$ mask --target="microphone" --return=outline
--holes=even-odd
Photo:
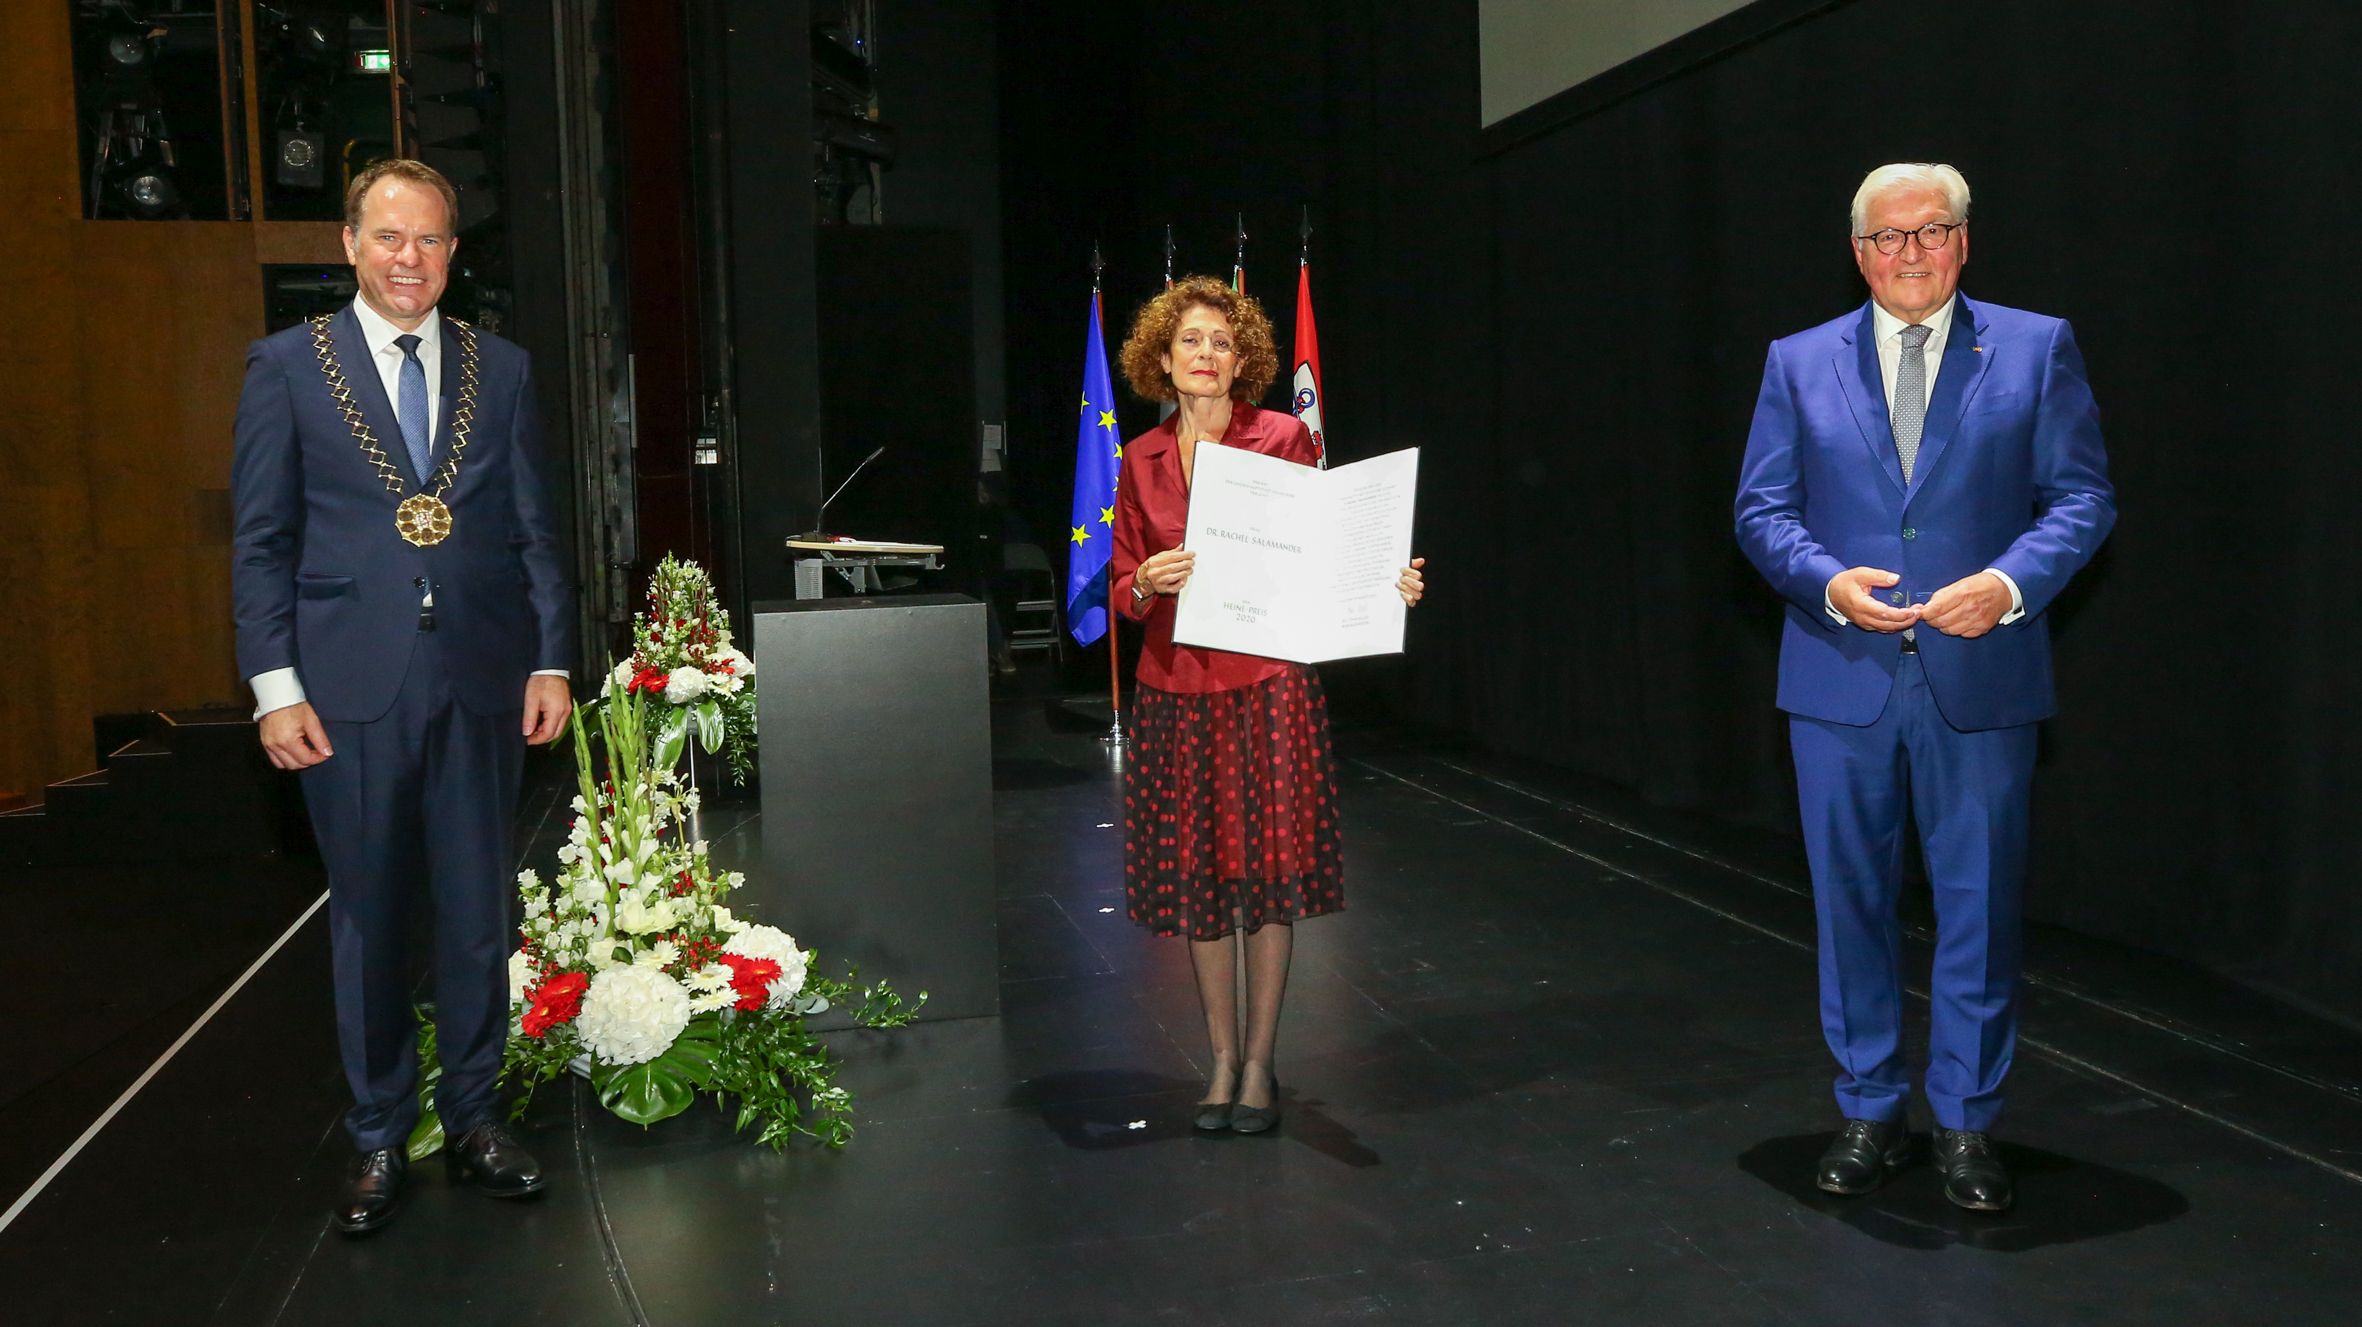
[[[825,541],[831,538],[825,532],[825,513],[828,506],[872,463],[881,457],[887,450],[887,446],[881,445],[864,458],[822,502],[817,515],[815,529],[794,537],[804,541]]]

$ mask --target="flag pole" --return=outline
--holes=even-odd
[[[1108,731],[1101,739],[1103,745],[1120,752],[1126,744],[1121,718],[1120,683],[1120,653],[1118,647],[1118,611],[1110,577],[1105,613],[1109,671],[1111,723]],[[1104,320],[1101,291],[1104,263],[1099,244],[1095,240],[1091,260],[1093,279],[1092,291],[1094,306],[1103,326]],[[1170,262],[1170,229],[1168,225],[1168,267]],[[1120,470],[1117,482],[1120,487]]]

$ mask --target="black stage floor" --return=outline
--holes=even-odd
[[[1949,1209],[1924,1166],[1866,1199],[1828,1200],[1808,1185],[1833,1117],[1814,1001],[1810,908],[1795,847],[1648,810],[1610,792],[1373,733],[1344,733],[1349,912],[1303,926],[1280,1046],[1287,1116],[1276,1138],[1190,1135],[1205,1053],[1184,953],[1121,918],[1112,766],[1092,733],[1035,700],[995,711],[1004,1016],[842,1037],[861,1130],[847,1152],[756,1150],[704,1108],[646,1133],[597,1112],[577,1089],[545,1091],[527,1122],[554,1186],[530,1205],[487,1202],[421,1167],[391,1228],[354,1242],[323,1221],[342,1153],[326,965],[317,871],[52,872],[6,884],[17,924],[0,1077],[0,1200],[13,1202],[292,925],[291,938],[0,1231],[0,1314],[10,1323],[1194,1323],[2007,1324],[2349,1322],[2362,1250],[2362,1037],[2181,965],[2045,931],[2032,934],[2024,1040],[2002,1137],[2021,1179],[2018,1210],[1994,1219]],[[532,853],[554,842],[554,790],[526,807]]]

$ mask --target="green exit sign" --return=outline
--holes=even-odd
[[[354,52],[354,68],[359,72],[381,74],[390,73],[392,66],[391,50],[360,50]]]

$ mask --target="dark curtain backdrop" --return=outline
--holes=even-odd
[[[2361,724],[2343,698],[2356,633],[2343,601],[2362,547],[2346,509],[2362,477],[2349,394],[2356,247],[2343,239],[2362,210],[2352,139],[2362,11],[2327,0],[2248,8],[2012,0],[1959,7],[1881,0],[1836,5],[1515,142],[1477,131],[1476,5],[1277,2],[1189,7],[1006,5],[1002,40],[1012,416],[1047,439],[1069,423],[1088,237],[1109,237],[1111,323],[1153,286],[1163,222],[1179,221],[1185,269],[1226,270],[1232,213],[1247,212],[1250,289],[1266,297],[1288,343],[1297,205],[1311,203],[1330,427],[1344,459],[1414,442],[1425,447],[1420,540],[1437,573],[1407,661],[1345,670],[1358,696],[1491,749],[1619,782],[1658,802],[1788,832],[1794,819],[1784,720],[1771,707],[1779,605],[1734,550],[1729,503],[1767,341],[1857,307],[1865,297],[1845,251],[1846,206],[1862,172],[1889,159],[1952,161],[1976,193],[1968,294],[2073,320],[2104,412],[2123,519],[2100,560],[2053,610],[2063,714],[2045,730],[2031,914],[2091,933],[2196,959],[2351,1018],[2362,1015],[2362,908],[2351,775]],[[1029,499],[1063,509],[1063,469],[1036,466]]]

